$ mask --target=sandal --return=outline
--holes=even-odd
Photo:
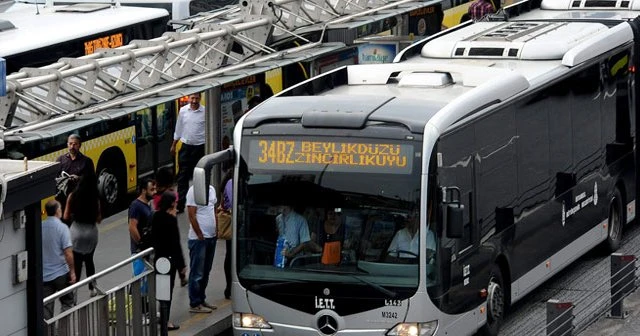
[[[180,326],[175,324],[172,324],[168,325],[167,329],[168,331],[172,331],[180,329]]]

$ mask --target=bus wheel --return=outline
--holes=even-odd
[[[495,264],[492,269],[487,292],[487,323],[481,328],[480,333],[481,335],[492,336],[497,336],[505,313],[505,298],[502,275],[500,268]]]
[[[106,204],[110,207],[116,204],[117,202],[120,191],[119,190],[119,184],[117,176],[112,172],[110,168],[104,168],[99,172],[98,177],[98,186],[100,194]]]
[[[624,214],[622,204],[622,199],[620,191],[616,188],[610,203],[608,223],[608,235],[606,245],[608,252],[615,252],[619,247],[621,242],[623,225],[624,223]]]

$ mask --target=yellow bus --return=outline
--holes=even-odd
[[[8,127],[4,135],[5,149],[0,151],[0,158],[52,160],[67,152],[66,145],[69,134],[79,134],[83,140],[81,151],[93,160],[99,181],[99,189],[108,213],[123,209],[128,203],[129,195],[135,191],[139,178],[153,175],[161,167],[175,167],[175,159],[169,153],[178,111],[189,94],[199,92],[203,98],[203,103],[210,118],[207,142],[207,152],[213,152],[232,142],[230,135],[236,121],[247,109],[248,100],[252,97],[258,95],[264,98],[281,90],[295,85],[311,76],[328,71],[339,66],[357,63],[357,46],[346,46],[342,43],[326,43],[321,48],[307,50],[304,54],[271,61],[266,64],[246,68],[241,71],[231,72],[171,89],[147,98],[132,98],[115,108],[100,108],[100,103],[90,107],[91,113],[74,113],[75,117],[57,121],[48,120],[23,127],[19,125]],[[441,7],[444,11],[462,8],[468,2],[444,0]],[[376,33],[383,28],[370,24],[361,27],[365,33]],[[430,11],[423,11],[428,14],[437,14]],[[51,195],[55,194],[56,190],[51,190]],[[396,22],[391,19],[383,22]]]

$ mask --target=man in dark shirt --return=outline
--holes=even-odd
[[[60,169],[59,176],[61,177],[63,172],[71,176],[67,179],[56,179],[56,181],[60,180],[64,183],[59,183],[57,186],[59,190],[56,196],[56,200],[60,202],[63,210],[66,207],[67,195],[71,192],[81,176],[95,173],[94,166],[92,159],[86,156],[80,152],[81,144],[81,138],[77,133],[69,135],[67,143],[68,153],[61,155],[55,160],[60,163]]]
[[[68,149],[68,153],[64,154],[57,158],[56,162],[60,162],[61,172],[63,171],[77,179],[77,178],[89,173],[95,173],[92,159],[86,156],[80,152],[81,144],[81,139],[79,135],[75,134],[69,135],[67,145]]]
[[[128,218],[130,238],[130,250],[133,255],[147,248],[151,247],[150,224],[152,213],[150,202],[156,191],[156,181],[147,178],[139,180],[138,191],[138,196],[130,205],[128,213]],[[132,263],[133,269],[133,275],[137,276],[145,271],[145,262],[141,259],[137,259]],[[148,285],[146,279],[142,281],[141,290],[144,297],[143,311],[146,315],[149,310],[148,303],[146,296],[148,289]]]
[[[149,241],[144,241],[148,232],[150,227],[149,225],[152,211],[149,203],[155,193],[156,187],[155,181],[148,179],[143,179],[138,187],[138,196],[131,204],[129,208],[128,217],[130,237],[130,245],[131,253],[134,254],[150,246],[143,246]]]

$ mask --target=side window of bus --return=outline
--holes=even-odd
[[[479,149],[475,158],[475,186],[476,194],[473,199],[477,201],[475,209],[479,230],[476,234],[483,236],[492,230],[503,229],[496,226],[496,208],[507,208],[512,207],[517,196],[517,144],[519,140],[516,134],[516,126],[514,109],[510,107],[494,112],[490,112],[491,114],[475,123],[475,142]]]
[[[629,78],[629,68],[631,64],[630,50],[627,49],[609,57],[604,63],[604,76],[606,80],[606,91],[608,97],[615,97],[615,99],[605,99],[603,106],[603,143],[608,144],[616,142],[620,144],[631,144],[634,124],[634,113],[630,113],[630,98],[629,94],[631,89]]]
[[[136,136],[139,142],[141,140],[146,142],[150,141],[149,137],[153,135],[152,128],[152,120],[151,109],[147,108],[136,112],[136,123],[138,126],[136,129]]]
[[[136,112],[135,116],[136,128],[136,139],[137,137],[136,147],[138,167],[138,172],[145,172],[153,170],[153,141],[152,118],[152,113],[151,109],[147,108]]]
[[[578,181],[595,170],[601,161],[596,158],[600,155],[601,143],[601,108],[604,103],[604,92],[602,92],[600,64],[594,64],[581,71],[577,72],[571,79],[572,96],[571,94],[572,106],[573,160],[573,170]]]
[[[548,182],[550,178],[549,161],[550,149],[549,136],[549,113],[551,109],[549,91],[545,90],[536,94],[519,104],[515,110],[517,133],[517,194],[520,200],[520,209],[533,209],[536,205],[546,201],[547,197]],[[514,223],[513,216],[497,217],[504,222],[497,221],[498,232]],[[508,204],[502,205],[506,208]],[[513,210],[509,211],[513,214]]]
[[[574,174],[572,169],[573,155],[573,138],[571,113],[548,113],[549,127],[549,168],[550,174],[556,178],[556,182],[551,192],[556,198],[574,185]],[[571,111],[571,80],[565,79],[546,89],[548,104],[556,110],[563,111]]]
[[[462,239],[451,240],[443,239],[442,243],[444,247],[453,247],[457,246],[458,251],[468,247],[471,243],[473,229],[471,211],[474,207],[471,203],[473,196],[473,178],[475,143],[474,134],[474,130],[472,126],[467,126],[462,128],[444,136],[439,142],[438,147],[438,151],[442,156],[442,165],[438,170],[438,187],[458,187],[461,192],[461,201],[464,207],[463,215],[464,235]],[[439,232],[445,232],[445,224],[441,222]],[[444,216],[438,216],[441,220]],[[444,233],[441,236],[446,237]]]

